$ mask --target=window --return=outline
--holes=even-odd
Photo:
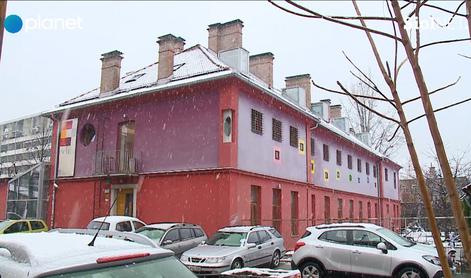
[[[29,226],[27,222],[25,221],[21,221],[13,224],[11,226],[4,230],[5,235],[6,234],[10,233],[27,232],[29,231]]]
[[[368,162],[366,162],[365,167],[366,175],[370,175],[370,166]]]
[[[325,144],[323,144],[323,160],[325,161],[329,161],[329,146]]]
[[[32,230],[35,230],[44,229],[45,227],[41,221],[31,221],[30,223]]]
[[[363,205],[362,201],[359,201],[359,217],[361,223],[363,219]]]
[[[274,156],[275,160],[280,160],[280,151],[275,149],[274,152]]]
[[[350,221],[353,221],[354,217],[354,202],[353,200],[349,200],[349,217]]]
[[[163,242],[165,244],[169,244],[173,242],[179,241],[180,239],[178,231],[178,229],[174,229],[172,230],[171,230],[167,233]]]
[[[290,126],[290,146],[297,148],[298,148],[298,129],[292,126]]]
[[[386,204],[386,215],[389,216],[389,204]]]
[[[279,142],[282,142],[282,122],[274,118],[272,120],[272,139]]]
[[[183,228],[179,229],[180,231],[180,236],[182,240],[190,239],[193,238],[193,237],[191,229],[187,228]]]
[[[80,139],[81,143],[85,146],[87,146],[92,142],[95,140],[96,133],[95,129],[93,125],[89,123],[88,123],[83,126],[81,131],[80,134]]]
[[[135,123],[133,120],[128,122],[120,123],[119,126],[118,149],[119,160],[117,165],[120,172],[124,172],[129,171],[130,165],[131,165],[130,161],[134,158],[133,154],[134,150],[135,132]]]
[[[336,164],[339,166],[343,165],[342,164],[342,152],[339,150],[337,150],[336,153]]]
[[[367,204],[367,211],[368,221],[369,223],[372,216],[371,215],[371,204],[369,201]]]
[[[377,218],[378,218],[379,211],[378,210],[378,205],[376,202],[374,205],[375,208],[374,209],[375,214],[374,217]]]
[[[251,211],[251,225],[260,225],[261,223],[261,204],[260,206],[261,198],[261,193],[260,195],[261,187],[252,185],[251,188],[251,201],[250,205]]]
[[[377,170],[375,165],[373,165],[373,177],[376,178],[377,176]]]
[[[271,237],[267,232],[262,230],[257,232],[260,240],[260,243],[264,243],[270,241],[271,239]]]
[[[130,221],[124,221],[116,224],[116,231],[127,232],[132,232],[132,228],[131,223]]]
[[[351,155],[347,155],[347,159],[348,169],[352,169],[353,168],[352,163],[353,165],[352,161],[352,157]]]
[[[314,138],[311,138],[310,141],[310,150],[311,156],[314,156],[315,154],[315,143]]]
[[[338,201],[338,219],[340,222],[343,218],[343,200],[339,198]]]
[[[278,238],[282,238],[282,236],[276,229],[272,228],[269,229],[269,230],[274,236]]]
[[[323,233],[319,238],[321,240],[336,243],[343,244],[347,244],[347,231],[343,230],[335,230],[331,231],[328,231]]]
[[[330,198],[327,196],[325,196],[324,199],[324,220],[326,224],[329,224],[330,222]]]
[[[281,189],[273,189],[273,194],[272,209],[273,227],[280,231],[281,229],[281,203]]]
[[[298,235],[298,192],[292,191],[291,194],[291,234],[294,235]]]
[[[388,181],[388,169],[386,168],[384,169],[385,175],[385,181]]]
[[[361,159],[357,159],[357,171],[361,173],[362,168],[361,170],[362,167],[361,166]]]
[[[249,234],[247,241],[247,243],[252,243],[259,244],[260,241],[257,232],[253,232]]]
[[[257,134],[262,135],[263,133],[263,114],[260,112],[253,109],[251,111],[251,128],[252,132]]]
[[[358,246],[376,248],[377,244],[381,242],[382,242],[382,238],[377,235],[371,232],[362,230],[354,230],[353,233],[353,244],[354,246]]]
[[[194,228],[193,230],[196,237],[203,237],[204,235],[204,234],[201,229],[197,228]]]
[[[140,222],[136,221],[133,221],[133,226],[134,224],[135,230],[136,230],[144,226],[144,224]]]
[[[312,225],[316,225],[316,203],[315,196],[313,193],[311,196],[311,213]]]
[[[393,179],[394,189],[398,188],[397,187],[396,174],[396,173],[397,172],[393,172]]]

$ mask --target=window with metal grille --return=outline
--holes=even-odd
[[[260,225],[261,223],[261,187],[259,186],[252,185],[251,188],[251,199],[250,208],[251,216],[250,214],[251,225]]]
[[[328,196],[324,196],[324,221],[327,225],[328,224],[331,222],[330,215],[330,198]]]
[[[325,144],[323,144],[323,160],[325,161],[329,161],[329,146]]]
[[[384,169],[385,175],[385,181],[388,181],[388,169],[386,168]]]
[[[362,171],[361,163],[361,159],[357,159],[357,171],[360,172]]]
[[[339,198],[338,201],[338,221],[340,222],[342,220],[343,216],[343,200]]]
[[[396,179],[396,172],[393,172],[393,178],[394,188],[395,190],[397,186]]]
[[[291,234],[294,235],[298,235],[298,217],[299,213],[298,198],[298,192],[294,191],[291,191]]]
[[[354,202],[353,200],[349,200],[349,217],[350,221],[354,222],[353,221],[354,215]]]
[[[279,142],[282,142],[282,122],[274,118],[272,120],[272,139]]]
[[[260,112],[256,110],[252,109],[251,112],[251,131],[255,133],[261,135],[263,134],[263,114]]]
[[[290,146],[297,148],[298,148],[298,129],[296,127],[290,126]]]
[[[339,166],[343,165],[342,164],[342,154],[341,150],[337,150],[336,153],[336,164]]]
[[[353,164],[352,161],[352,156],[350,155],[348,155],[347,158],[348,169],[352,169],[353,166],[351,165]]]
[[[314,138],[311,138],[310,141],[310,150],[311,156],[314,156],[315,154],[315,145]]]
[[[272,217],[273,225],[277,230],[281,232],[281,220],[282,216],[281,209],[281,189],[273,189],[272,211]]]
[[[361,201],[359,201],[359,221],[362,222],[363,218],[363,202]]]
[[[373,165],[373,177],[375,177],[376,179],[377,175],[377,169],[375,165]]]
[[[366,170],[366,174],[369,175],[370,175],[370,166],[368,162],[366,162],[366,167],[365,165]]]

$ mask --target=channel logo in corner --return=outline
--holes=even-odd
[[[23,25],[23,20],[17,15],[10,15],[6,17],[4,23],[5,30],[11,33],[16,33],[20,31],[22,29]]]

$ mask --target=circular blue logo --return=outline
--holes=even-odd
[[[20,31],[22,29],[23,23],[22,19],[17,15],[10,15],[5,19],[4,24],[4,26],[7,31],[11,33],[16,33]]]

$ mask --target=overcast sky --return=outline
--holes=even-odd
[[[243,45],[252,55],[269,51],[275,54],[274,77],[275,87],[283,88],[285,76],[309,73],[316,82],[325,86],[335,88],[337,80],[350,87],[357,82],[349,72],[352,68],[341,54],[343,50],[362,68],[370,72],[382,89],[387,92],[384,82],[379,74],[364,33],[323,21],[301,18],[284,13],[267,2],[257,1],[159,2],[54,2],[37,2],[9,1],[6,15],[18,14],[26,25],[16,34],[5,32],[2,59],[0,63],[0,122],[47,110],[64,101],[99,86],[101,63],[99,59],[101,54],[115,49],[123,52],[122,74],[156,62],[158,52],[157,37],[169,33],[183,37],[186,41],[186,48],[199,43],[207,47],[207,25],[214,23],[240,19],[244,22]],[[421,61],[430,90],[446,85],[461,76],[460,82],[452,88],[432,97],[433,105],[437,108],[465,98],[469,98],[471,81],[471,60],[463,58],[457,54],[471,55],[471,43],[467,42],[448,46],[431,47],[422,51]],[[471,120],[471,102],[437,114],[438,123],[449,155],[470,150]],[[423,165],[431,163],[429,154],[433,146],[425,119],[411,124],[415,142]],[[459,19],[449,28],[428,28],[422,32],[422,41],[427,42],[445,38],[462,38],[469,35],[463,20]],[[409,66],[405,66],[397,83],[402,100],[419,95]],[[307,5],[329,14],[353,14],[352,4],[347,1],[315,2]],[[70,30],[50,30],[46,27],[34,28],[38,22],[44,23],[52,19],[75,21],[75,27]],[[364,13],[387,16],[388,12],[384,2],[362,1],[360,5]],[[313,102],[330,97],[334,104],[340,103],[347,104],[349,100],[313,88]],[[393,51],[391,40],[376,37],[383,56],[391,60]],[[409,158],[405,146],[392,156],[405,167]],[[420,102],[407,107],[406,114],[410,119],[423,112]],[[449,19],[433,13],[435,21],[444,22]],[[429,17],[423,16],[425,21],[432,22]],[[376,27],[389,28],[390,24]],[[457,6],[453,1],[447,5]]]

